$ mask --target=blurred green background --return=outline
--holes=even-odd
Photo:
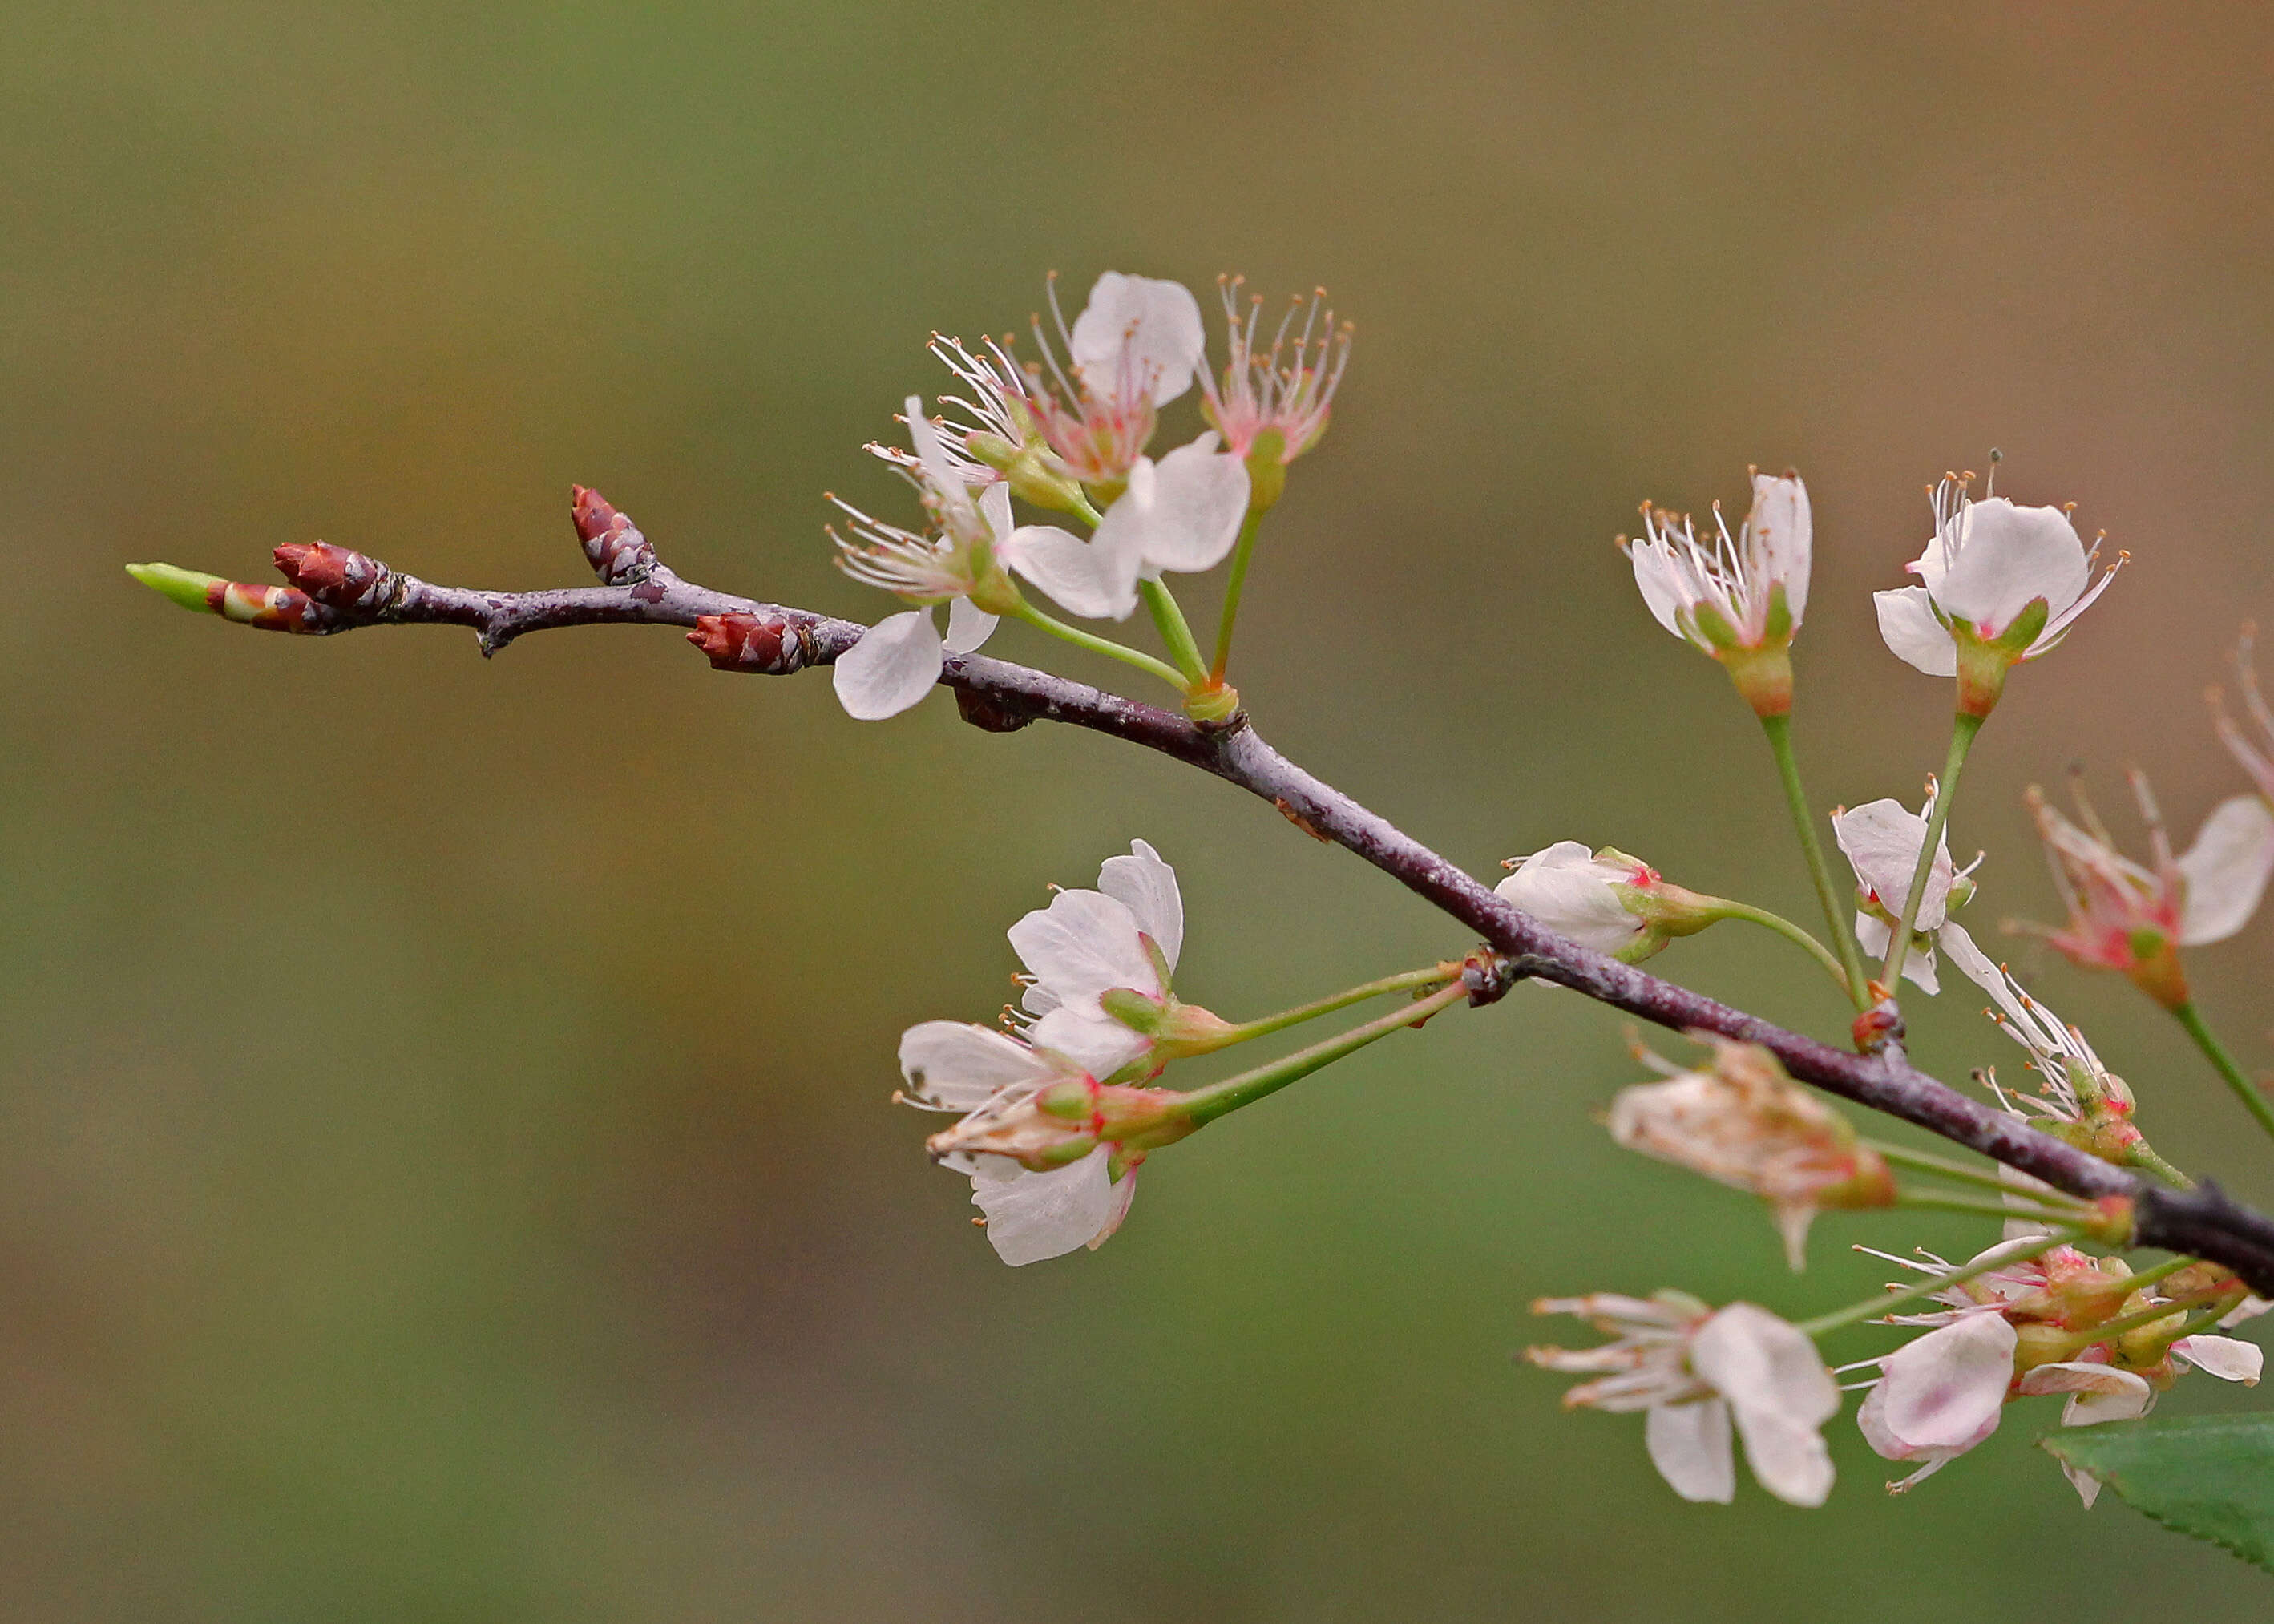
[[[2274,371],[2274,19],[2244,6],[290,6],[212,4],[7,5],[0,297],[8,512],[0,1192],[0,1616],[31,1620],[1902,1620],[1946,1604],[1978,1620],[2263,1618],[2266,1578],[2107,1501],[2087,1516],[2030,1441],[2050,1403],[1903,1501],[1843,1418],[1830,1508],[1683,1507],[1650,1473],[1633,1420],[1559,1412],[1561,1380],[1512,1365],[1538,1293],[1671,1284],[1814,1312],[1883,1278],[1848,1242],[1970,1251],[1969,1223],[1829,1218],[1799,1279],[1747,1200],[1613,1152],[1590,1117],[1633,1070],[1609,1014],[1546,990],[1382,1046],[1155,1161],[1129,1227],[1099,1254],[1005,1270],[888,1097],[898,1029],[1003,1000],[1010,921],[1143,835],[1185,877],[1189,996],[1240,1016],[1465,947],[1419,903],[1231,789],[1077,733],[981,736],[939,701],[885,726],[847,723],[823,680],[730,680],[662,631],[545,635],[486,664],[456,631],[288,642],[172,611],[118,571],[152,556],[260,580],[273,544],[321,537],[471,585],[578,583],[566,487],[603,489],[696,580],[868,618],[891,606],[828,568],[821,492],[896,500],[859,448],[935,371],[924,337],[1022,326],[1050,267],[1329,288],[1360,335],[1333,431],[1271,522],[1234,675],[1275,741],[1476,871],[1561,837],[1638,851],[1683,883],[1811,914],[1758,737],[1718,673],[1650,624],[1609,545],[1640,500],[1742,502],[1748,462],[1805,472],[1819,537],[1798,731],[1821,802],[1911,795],[1940,754],[1946,697],[1879,645],[1867,602],[1925,539],[1924,481],[2006,448],[2001,492],[2078,503],[2136,562],[2058,658],[2020,678],[1976,758],[1953,846],[1991,848],[1976,924],[2053,906],[2018,795],[2071,762],[2150,767],[2182,833],[2239,783],[2200,707],[2238,620],[2274,611],[2265,543]],[[2162,1148],[2273,1199],[2267,1155],[2198,1062],[2124,989],[2020,952],[2016,965],[2133,1079]],[[1721,931],[1668,953],[1668,973],[1832,1034],[1843,1012],[1786,948]],[[2266,1062],[2263,921],[2198,966],[2202,1000],[2254,1064]],[[1962,991],[1914,1012],[1920,1055],[1947,1076],[2013,1056]],[[1113,673],[1014,630],[998,650],[1100,679]]]

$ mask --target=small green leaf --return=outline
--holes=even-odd
[[[2274,1571],[2274,1411],[2112,1423],[2063,1430],[2041,1440],[2042,1447],[2068,1466],[2090,1472],[2140,1511],[2174,1530],[2217,1543],[2249,1562]]]
[[[200,612],[211,612],[209,590],[215,585],[227,585],[225,579],[162,563],[145,563],[125,565],[126,572],[139,582],[184,607]]]

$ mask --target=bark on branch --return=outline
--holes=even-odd
[[[1550,981],[1639,1018],[1679,1031],[1700,1030],[1766,1046],[1797,1079],[1912,1124],[2082,1198],[2126,1197],[2135,1202],[2137,1244],[2197,1255],[2232,1267],[2259,1294],[2274,1296],[2274,1220],[2229,1199],[2212,1184],[2182,1192],[2150,1183],[2022,1124],[1913,1067],[1898,1047],[1868,1056],[1827,1045],[1583,947],[1554,933],[1393,824],[1280,755],[1241,715],[1224,726],[1204,729],[1179,715],[1037,670],[975,654],[948,657],[941,674],[966,719],[987,732],[1009,732],[1041,720],[1065,724],[1128,741],[1199,768],[1263,799],[1301,827],[1372,863],[1507,956],[1510,974]],[[340,547],[279,547],[276,560],[294,588],[266,590],[219,583],[207,596],[215,612],[275,629],[323,635],[370,625],[439,623],[473,628],[486,656],[528,633],[572,625],[675,624],[721,669],[779,675],[835,661],[865,632],[857,623],[693,586],[664,566],[629,519],[589,491],[577,490],[575,510],[580,538],[604,585],[505,593],[437,586]]]

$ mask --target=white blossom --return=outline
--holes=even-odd
[[[2031,660],[2049,652],[2112,581],[2122,557],[2095,582],[2091,576],[2099,545],[2086,549],[2063,508],[2021,507],[2002,497],[1972,500],[1965,477],[1946,477],[1934,492],[1935,533],[1920,556],[1906,568],[1922,584],[1874,593],[1882,635],[1891,650],[1927,675],[1955,676],[1958,669],[1954,625],[1964,624],[1983,643],[2003,637],[2032,603],[2044,601],[2045,624],[2016,658]]]
[[[1883,959],[1909,893],[1935,801],[1931,787],[1921,813],[1913,814],[1893,799],[1882,799],[1852,808],[1841,808],[1831,816],[1835,840],[1856,875],[1859,903],[1854,927],[1857,943],[1867,955]],[[1964,929],[1948,919],[1954,891],[1971,896],[1971,876],[1981,859],[1962,870],[1955,868],[1946,843],[1939,843],[1914,925],[1913,950],[1905,960],[1904,976],[1931,996],[1939,990],[1935,947],[1946,942],[1973,946]]]
[[[1834,1470],[1818,1430],[1839,1410],[1839,1390],[1808,1336],[1787,1322],[1750,1303],[1735,1303],[1717,1311],[1681,1293],[1665,1290],[1646,1300],[1609,1294],[1535,1302],[1534,1312],[1584,1316],[1614,1341],[1589,1350],[1531,1348],[1525,1357],[1547,1369],[1598,1376],[1565,1394],[1565,1406],[1645,1412],[1645,1441],[1652,1461],[1667,1482],[1686,1500],[1727,1503],[1735,1497],[1732,1417],[1755,1477],[1770,1492],[1795,1506],[1820,1506],[1830,1493]]]
[[[1126,989],[1156,1004],[1167,1004],[1184,929],[1181,897],[1174,871],[1146,841],[1135,840],[1128,854],[1107,859],[1101,866],[1097,890],[1060,890],[1047,907],[1027,914],[1008,930],[1009,940],[1032,978],[1020,1000],[1032,1022],[1026,1034],[1035,1043],[1074,1057],[1102,1079],[1142,1058],[1151,1041],[1105,1011],[1100,998],[1116,989]]]
[[[1118,1227],[1133,1193],[1134,1169],[1111,1177],[1111,1148],[1103,1143],[1067,1165],[1035,1171],[1004,1155],[947,1152],[937,1159],[973,1180],[973,1199],[985,1215],[988,1238],[1005,1264],[1020,1266],[1101,1243]],[[1091,1074],[1072,1057],[977,1025],[936,1019],[920,1024],[904,1033],[899,1054],[907,1101],[924,1109],[962,1113],[964,1124],[974,1128],[1009,1115],[1043,1089],[1062,1083],[1093,1083]]]
[[[1699,541],[1690,518],[1644,504],[1645,536],[1622,544],[1645,604],[1663,628],[1712,655],[1721,653],[1730,637],[1746,650],[1787,643],[1801,626],[1807,603],[1812,546],[1811,516],[1805,486],[1796,473],[1776,477],[1752,470],[1751,509],[1736,538],[1728,531],[1718,501],[1713,508],[1713,534]],[[1715,618],[1720,625],[1700,623],[1701,612]]]
[[[1514,861],[1516,867],[1495,889],[1497,895],[1552,929],[1582,945],[1615,957],[1644,947],[1652,925],[1621,900],[1636,886],[1654,882],[1660,877],[1648,865],[1615,853],[1594,853],[1580,842],[1564,839]]]

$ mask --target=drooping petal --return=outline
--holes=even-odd
[[[832,684],[845,711],[855,719],[883,719],[900,713],[921,701],[939,679],[944,646],[930,610],[919,608],[888,616],[868,629],[857,643],[835,660]]]
[[[1123,1225],[1133,1201],[1137,1169],[1126,1167],[1121,1177],[1111,1184],[1106,1213],[1099,1229],[1085,1244],[1088,1250],[1095,1252]]]
[[[1118,391],[1125,367],[1149,393],[1155,405],[1164,405],[1187,390],[1205,350],[1205,336],[1197,300],[1181,283],[1109,271],[1098,278],[1069,334],[1071,357],[1086,386],[1099,395],[1111,396]]]
[[[1860,912],[1855,916],[1854,929],[1857,944],[1866,958],[1883,961],[1892,937],[1892,928],[1873,916]]]
[[[1981,951],[1963,928],[1954,922],[1947,922],[1938,932],[1938,944],[1969,979],[2002,1002],[2011,996],[1996,965]]]
[[[2263,1374],[2264,1354],[2260,1345],[2244,1340],[2209,1335],[2198,1335],[2179,1339],[2170,1345],[2172,1355],[2218,1379],[2255,1386]]]
[[[1766,596],[1768,583],[1781,583],[1785,586],[1786,601],[1796,631],[1803,619],[1808,598],[1812,552],[1812,522],[1805,485],[1798,477],[1775,477],[1755,472],[1751,477],[1752,503],[1744,528],[1744,539],[1758,549],[1766,567],[1766,580],[1758,590]]]
[[[1974,1446],[1995,1430],[2014,1372],[2016,1333],[2002,1314],[1973,1313],[1916,1339],[1882,1361],[1883,1379],[1871,1393],[1857,1419],[1875,1450],[1886,1459],[1908,1459],[1934,1452],[1961,1452]]]
[[[921,1104],[937,1109],[968,1111],[984,1103],[1000,1089],[1041,1085],[1058,1073],[1047,1059],[999,1031],[970,1023],[933,1019],[911,1027],[901,1037],[898,1057],[908,1095]]]
[[[1900,658],[1929,676],[1949,677],[1956,675],[1956,649],[1951,632],[1934,617],[1928,589],[1916,586],[1873,593],[1881,635],[1888,648]]]
[[[1653,1405],[1645,1413],[1645,1440],[1650,1459],[1667,1483],[1686,1501],[1728,1504],[1735,1497],[1735,1467],[1728,1405],[1716,1397],[1686,1403]]]
[[[943,645],[945,652],[960,654],[974,651],[988,641],[998,623],[998,617],[979,609],[967,598],[958,598],[950,603],[947,630]]]
[[[2019,1392],[2026,1396],[2065,1393],[2070,1395],[2061,1415],[2063,1425],[2086,1425],[2137,1418],[2153,1406],[2156,1390],[2139,1374],[2089,1361],[2069,1361],[2039,1365],[2025,1374],[2016,1385]]]
[[[1135,584],[1142,558],[1136,549],[1084,540],[1056,526],[1025,526],[1014,531],[997,551],[1005,567],[1025,578],[1070,613],[1083,619],[1126,620],[1137,605]]]
[[[986,522],[990,538],[997,543],[1008,538],[1013,530],[1012,495],[1008,480],[991,484],[984,489],[978,501],[979,511]]]
[[[987,1166],[973,1175],[973,1201],[985,1215],[987,1237],[1005,1263],[1015,1267],[1065,1254],[1088,1244],[1116,1217],[1118,1203],[1110,1184],[1108,1149],[1103,1146],[1076,1162],[1042,1173],[1010,1165],[1006,1173]]]
[[[1808,1335],[1756,1305],[1740,1302],[1721,1308],[1701,1327],[1691,1342],[1690,1364],[1694,1372],[1730,1403],[1752,1472],[1764,1488],[1791,1504],[1822,1505],[1833,1485],[1834,1469],[1818,1428],[1839,1410],[1839,1389]]]
[[[1243,459],[1216,450],[1216,435],[1210,432],[1159,459],[1148,496],[1135,510],[1142,523],[1140,549],[1144,574],[1154,576],[1162,572],[1192,573],[1209,569],[1231,553],[1248,507],[1250,479]],[[1140,494],[1135,483],[1106,517]]]
[[[1141,930],[1150,936],[1172,972],[1180,953],[1184,921],[1180,893],[1174,869],[1146,841],[1133,839],[1130,853],[1109,858],[1100,866],[1099,890],[1127,906]]]
[[[1028,1039],[1037,1047],[1065,1056],[1095,1079],[1103,1080],[1148,1051],[1151,1041],[1101,1011],[1088,1011],[1061,1004],[1041,1016],[1027,1029]]]
[[[2214,809],[2188,850],[2176,861],[2186,882],[2180,937],[2181,944],[2191,946],[2218,942],[2238,932],[2255,910],[2274,866],[2274,815],[2258,795],[2248,794],[2229,798]]]
[[[2083,593],[2090,574],[2086,552],[2067,515],[2057,507],[2018,507],[2005,498],[1990,498],[1967,505],[1957,554],[1933,596],[1945,614],[1972,622],[1985,637],[1999,635],[2035,598],[2045,598],[2050,616],[2062,615]]]
[[[1009,940],[1028,970],[1063,1002],[1093,1013],[1098,994],[1111,989],[1126,988],[1156,997],[1163,992],[1156,971],[1140,943],[1137,921],[1125,904],[1097,891],[1073,890],[1059,892],[1047,908],[1028,913],[1008,930]]]

